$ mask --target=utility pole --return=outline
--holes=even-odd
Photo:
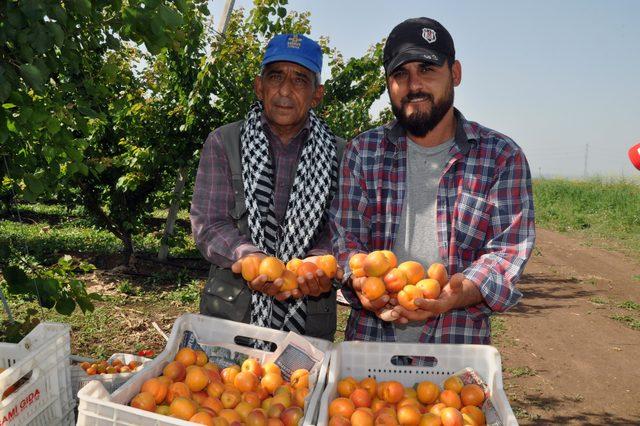
[[[586,178],[588,175],[588,159],[589,145],[587,142],[585,150],[584,165],[584,177]]]
[[[176,181],[172,195],[172,200],[168,212],[162,239],[158,254],[158,259],[163,262],[167,260],[169,249],[168,240],[173,234],[175,224],[188,174],[186,165],[179,168]],[[218,27],[218,34],[223,35],[226,30],[227,26],[232,14],[235,0],[226,0]]]

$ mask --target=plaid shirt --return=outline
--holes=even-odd
[[[231,171],[219,131],[213,131],[208,137],[203,147],[196,177],[190,212],[193,236],[198,249],[207,260],[221,267],[228,268],[237,260],[248,254],[261,251],[253,244],[250,236],[241,234],[229,213],[235,205],[235,198],[232,183]],[[294,181],[296,167],[305,142],[309,134],[309,121],[288,144],[284,144],[270,129],[264,117],[262,121],[271,149],[275,180],[274,187],[274,204],[276,217],[280,222],[284,219],[291,189]],[[331,239],[328,222],[324,230],[319,233],[307,256],[331,253]]]
[[[489,316],[493,311],[502,312],[515,305],[522,296],[515,285],[530,255],[535,239],[533,203],[529,168],[523,152],[510,138],[473,122],[468,121],[456,110],[457,126],[454,145],[451,149],[452,158],[447,165],[440,180],[437,195],[437,241],[440,257],[446,260],[450,275],[460,271],[479,288],[484,301],[477,305],[451,311],[427,320],[419,339],[420,343],[461,343],[490,344]],[[334,251],[348,276],[348,260],[354,253],[393,248],[400,221],[406,188],[406,163],[407,141],[404,131],[397,121],[358,135],[346,148],[341,166],[339,192],[332,206]],[[345,287],[342,291],[352,307],[346,330],[346,340],[395,341],[394,324],[380,320],[370,311],[363,309],[352,289]],[[415,237],[433,238],[432,234]]]

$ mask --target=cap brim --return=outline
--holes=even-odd
[[[407,50],[395,56],[385,67],[386,74],[388,75],[405,63],[418,61],[433,64],[438,66],[442,66],[446,59],[446,55],[427,49],[410,49],[412,50]]]
[[[321,71],[319,67],[311,61],[307,60],[306,58],[302,58],[298,56],[286,54],[281,54],[279,55],[274,55],[264,59],[262,63],[262,67],[270,63],[282,61],[295,63],[304,67],[315,73],[320,73]]]

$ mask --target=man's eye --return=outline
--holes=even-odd
[[[406,78],[407,74],[407,72],[403,70],[401,70],[394,73],[393,72],[393,77],[396,79],[401,79]]]
[[[283,80],[283,76],[280,74],[270,74],[268,77],[271,82],[280,82]]]

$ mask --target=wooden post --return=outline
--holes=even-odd
[[[166,261],[168,256],[169,248],[167,241],[173,234],[175,223],[180,206],[180,202],[184,191],[184,187],[187,179],[187,167],[184,166],[179,169],[176,183],[172,195],[172,200],[168,212],[162,239],[158,255],[158,260],[162,261]],[[226,0],[217,32],[222,35],[225,32],[233,10],[235,0]]]

